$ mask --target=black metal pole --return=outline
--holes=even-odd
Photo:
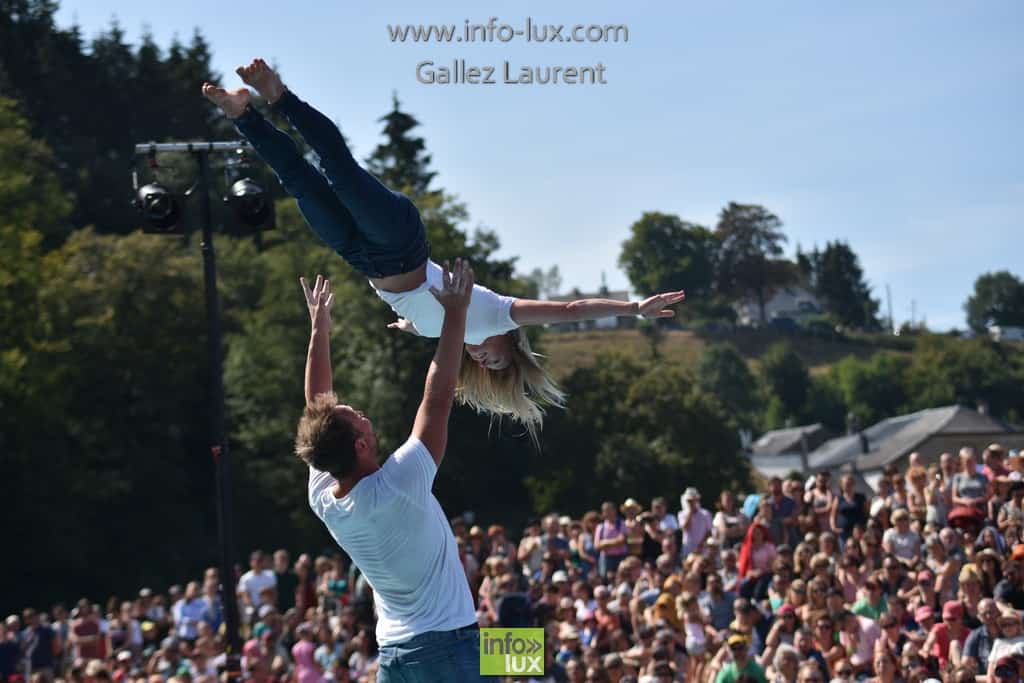
[[[215,461],[218,516],[218,532],[221,548],[221,594],[225,619],[225,640],[227,659],[227,670],[230,680],[240,680],[241,674],[240,660],[241,646],[239,631],[239,614],[235,579],[230,464],[224,425],[224,402],[221,322],[216,279],[216,260],[213,239],[209,179],[209,150],[195,151],[200,168],[199,191],[201,203],[202,238],[205,296],[208,321],[208,342],[210,362],[210,404],[211,453]]]

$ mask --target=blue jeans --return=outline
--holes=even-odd
[[[494,678],[480,676],[480,633],[478,625],[475,624],[451,631],[436,631],[420,634],[401,644],[379,647],[377,683],[493,683]]]
[[[417,208],[405,195],[390,190],[356,162],[337,127],[325,116],[287,90],[273,106],[274,110],[284,116],[318,156],[320,168],[315,168],[302,154],[292,138],[268,121],[251,106],[234,121],[236,128],[252,145],[259,155],[273,170],[287,192],[296,199],[301,213],[315,233],[359,272],[369,277],[384,277],[413,271],[428,259],[429,251],[424,226]]]

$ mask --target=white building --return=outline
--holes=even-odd
[[[777,289],[768,296],[765,303],[765,310],[766,322],[778,318],[788,318],[799,321],[808,317],[821,314],[821,307],[816,297],[810,292],[799,286],[790,286]],[[756,297],[733,304],[737,314],[737,324],[748,326],[760,324],[760,308]]]
[[[997,342],[1024,341],[1024,327],[1018,326],[999,326],[995,325],[988,328],[989,336]]]

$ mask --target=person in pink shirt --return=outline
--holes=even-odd
[[[324,683],[323,672],[321,667],[314,657],[316,646],[313,629],[309,624],[302,624],[297,628],[296,633],[299,639],[293,646],[291,650],[296,669],[296,683]]]

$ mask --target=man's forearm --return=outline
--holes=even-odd
[[[447,310],[445,315],[440,338],[432,361],[428,371],[424,393],[424,401],[437,405],[448,405],[449,409],[455,394],[462,362],[466,317],[466,310]]]
[[[330,320],[318,319],[314,323],[312,328],[307,356],[304,385],[306,402],[310,403],[317,395],[331,392],[333,383],[330,354]]]

